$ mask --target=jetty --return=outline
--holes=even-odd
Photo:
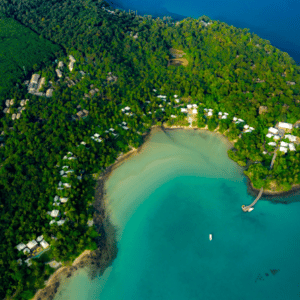
[[[256,199],[248,206],[243,205],[242,208],[242,209],[244,212],[248,212],[250,208],[254,206],[260,198],[262,196],[263,190],[263,186],[260,190],[260,191]]]

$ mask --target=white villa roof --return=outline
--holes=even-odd
[[[223,115],[222,118],[223,119],[227,119],[227,115]]]
[[[30,250],[28,248],[24,248],[26,249],[23,249],[23,253],[25,254],[30,253]]]
[[[127,106],[123,109],[127,110],[130,110],[130,107]]]
[[[27,246],[23,243],[21,243],[16,246],[16,247],[18,251],[24,250],[23,249]]]
[[[127,126],[123,126],[123,129],[128,130],[129,128]]]
[[[274,142],[269,142],[268,145],[272,146],[276,146],[277,144]]]
[[[279,140],[280,138],[280,136],[278,135],[274,135],[273,139],[274,137],[274,140]]]
[[[284,138],[288,138],[290,140],[288,141],[295,142],[296,142],[297,139],[296,136],[290,135],[285,135]]]
[[[154,89],[152,90],[155,92],[158,90]]]
[[[252,127],[249,127],[249,129],[253,131],[254,130],[256,129]]]
[[[59,78],[62,77],[62,72],[58,69],[54,70],[56,71],[57,75]]]
[[[288,150],[286,147],[280,147],[279,151],[280,150],[282,152],[286,153]]]
[[[71,55],[69,55],[69,57],[70,61],[75,62],[76,62],[75,58]]]
[[[26,246],[31,250],[32,249],[39,244],[35,241],[37,240],[33,240],[29,242],[29,244],[28,242]]]
[[[277,134],[278,133],[278,129],[273,127],[271,127],[267,130],[270,132],[274,134]]]
[[[249,125],[245,124],[247,125],[244,125],[244,129],[249,129]]]
[[[63,186],[69,188],[71,188],[71,185],[68,183],[63,183]]]
[[[288,129],[292,129],[293,127],[293,125],[289,123],[279,122],[278,126],[279,128]]]
[[[62,203],[66,203],[68,200],[68,198],[64,197],[60,197],[60,202]]]
[[[58,217],[60,213],[60,211],[58,210],[52,210],[50,216],[53,217]]]
[[[58,201],[59,200],[59,196],[57,195],[54,197],[54,201]]]
[[[210,108],[210,109],[207,110],[211,112],[214,110]]]
[[[289,146],[287,145],[289,144],[283,141],[281,141],[280,145],[285,147]]]
[[[237,117],[233,117],[233,121],[237,121]]]
[[[196,104],[192,104],[194,108],[197,108],[199,106]]]
[[[40,242],[44,239],[43,236],[43,235],[40,236],[36,238],[38,239],[35,239],[39,242]]]
[[[174,95],[175,98],[179,97],[177,96],[179,95]]]
[[[219,112],[218,115],[220,116],[224,113],[221,112]]]
[[[174,115],[171,115],[171,118],[176,118],[178,116]]]
[[[52,220],[48,223],[51,225],[57,222],[54,220]]]
[[[45,241],[44,240],[41,242],[41,246],[45,249],[49,247],[49,244]]]
[[[296,149],[293,143],[290,143],[289,146],[289,150],[292,151],[296,151]]]
[[[189,103],[187,106],[188,109],[191,109],[192,107],[191,103],[190,105]]]
[[[197,114],[198,113],[197,109],[193,109],[192,112],[193,114]]]
[[[209,116],[212,116],[213,115],[212,111],[210,111],[206,114]]]
[[[60,226],[64,224],[65,222],[65,220],[59,220],[57,223],[58,226]]]
[[[268,138],[272,138],[273,136],[273,134],[271,133],[269,133],[265,136]]]
[[[244,120],[242,119],[238,119],[239,122],[244,122]]]
[[[175,99],[175,102],[178,103],[181,101],[179,99]]]
[[[187,109],[185,108],[181,108],[181,112],[187,112]]]
[[[226,112],[224,112],[224,115],[230,115]]]

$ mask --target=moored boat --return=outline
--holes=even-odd
[[[212,234],[209,234],[209,239],[211,242],[212,238]]]

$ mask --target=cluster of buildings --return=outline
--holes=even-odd
[[[14,113],[11,112],[14,110],[13,106],[15,103],[14,99],[7,99],[5,102],[6,108],[4,108],[3,113],[12,113],[12,117],[12,120],[18,119],[20,118],[23,111],[27,109],[26,108],[25,106],[29,100],[30,99],[22,100],[20,101],[20,105],[17,109],[17,111],[18,112]]]
[[[293,128],[293,124],[282,122],[278,122],[277,126],[268,128],[268,132],[266,136],[267,138],[273,140],[269,142],[268,141],[268,145],[274,147],[279,147],[279,151],[286,153],[289,151],[296,151],[296,148],[294,143],[298,143],[297,138],[297,137],[290,134],[285,134],[290,132]],[[286,140],[290,141],[288,142],[282,141],[282,139]],[[279,145],[276,141],[280,141]]]
[[[107,81],[112,82],[116,82],[118,78],[119,77],[115,76],[112,72],[109,72],[107,78],[106,77]]]
[[[125,115],[131,116],[135,115],[130,111],[132,109],[128,106],[126,106],[126,107],[121,109],[122,112],[126,114]]]
[[[58,77],[60,78],[64,75],[63,74],[61,70],[64,68],[64,64],[61,60],[60,62],[59,60],[57,68],[55,71]],[[69,55],[69,62],[68,67],[70,71],[71,72],[72,72],[74,67],[74,63],[76,62],[75,58],[71,55]]]
[[[22,251],[25,255],[30,255],[28,256],[33,257],[37,255],[42,251],[48,248],[49,248],[49,244],[45,241],[43,235],[41,235],[35,239],[30,241],[26,244],[22,243],[18,244],[16,247],[18,251]],[[25,264],[26,262],[29,267],[31,264],[30,258],[29,258],[25,260]],[[23,261],[24,260],[20,259],[17,262],[20,264],[18,265],[22,265]]]

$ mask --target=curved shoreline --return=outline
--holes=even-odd
[[[179,129],[190,130],[201,130],[210,131],[206,128],[179,126],[168,126],[164,124],[161,126],[152,126],[150,132],[144,135],[144,140],[142,145],[138,148],[133,148],[128,152],[119,157],[117,161],[106,169],[96,180],[97,180],[95,191],[95,200],[93,205],[95,209],[94,223],[97,230],[102,235],[97,240],[98,249],[93,251],[89,250],[86,250],[79,255],[74,261],[71,266],[67,266],[61,267],[54,272],[47,281],[46,287],[37,291],[33,299],[34,300],[53,300],[58,291],[59,286],[65,279],[70,277],[80,268],[90,266],[91,270],[90,274],[91,278],[103,273],[107,267],[109,267],[117,255],[116,229],[114,227],[111,223],[105,209],[105,200],[106,192],[104,187],[106,182],[113,171],[133,155],[139,153],[142,149],[145,143],[154,130],[170,131]],[[276,197],[285,197],[300,191],[300,185],[296,186],[293,186],[291,190],[286,192],[274,192],[266,190],[263,193],[264,200],[270,201],[276,203],[288,204],[294,201],[285,201],[273,199]],[[244,174],[247,179],[247,187],[248,193],[254,197],[259,193],[259,189],[254,188],[252,183],[248,177]],[[228,139],[225,135],[216,130],[212,131],[223,137],[228,146],[234,147],[233,142]]]

